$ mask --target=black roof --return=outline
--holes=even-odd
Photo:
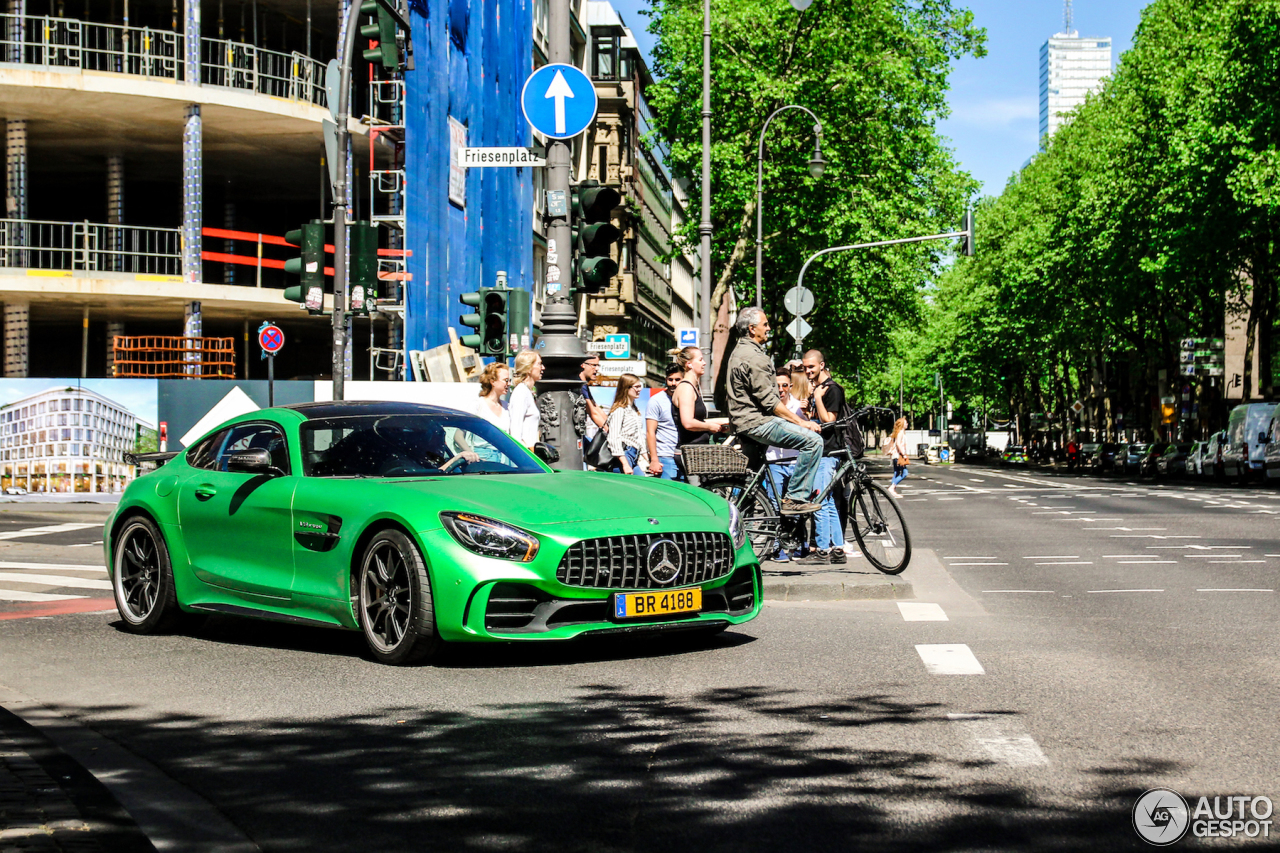
[[[297,411],[308,419],[320,419],[345,416],[414,414],[421,415],[466,415],[456,409],[435,405],[390,401],[328,401],[295,404],[279,407]]]

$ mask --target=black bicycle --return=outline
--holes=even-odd
[[[747,535],[758,558],[767,559],[780,550],[798,550],[806,539],[806,516],[781,516],[777,500],[783,493],[779,480],[764,458],[763,446],[737,435],[722,445],[691,445],[681,449],[687,471],[700,477],[699,485],[722,496],[738,509]],[[829,455],[842,459],[830,483],[812,500],[820,504],[849,477],[852,485],[847,529],[869,562],[885,574],[899,574],[908,566],[911,554],[910,536],[906,522],[896,503],[882,486],[870,480],[865,464],[857,459],[847,442],[844,448]],[[841,429],[879,407],[865,407],[844,418],[822,426],[823,430]]]

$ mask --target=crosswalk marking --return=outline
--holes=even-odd
[[[39,563],[0,561],[0,569],[22,569],[76,571],[99,573],[105,574],[107,570],[102,566],[71,564]]]
[[[967,675],[986,674],[984,669],[968,646],[964,644],[918,644],[914,647],[930,674],[949,675]]]
[[[46,602],[61,601],[85,598],[86,596],[29,592],[0,589],[0,601],[33,602]]]
[[[102,528],[100,523],[64,523],[62,524],[42,526],[9,531],[0,532],[0,540],[6,540],[64,532],[68,532],[93,528]]]
[[[911,602],[896,602],[904,621],[950,621],[940,605],[933,603]]]
[[[959,724],[983,753],[994,762],[1011,766],[1043,766],[1049,764],[1049,760],[1032,737],[1024,732],[1017,720],[1004,715],[998,716],[986,714],[952,714],[947,715],[948,719]]]
[[[109,590],[113,587],[110,581],[57,575],[30,574],[15,572],[0,572],[0,582],[11,582],[48,585],[52,587],[65,588]]]

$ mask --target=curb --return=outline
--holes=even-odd
[[[846,581],[793,581],[769,578],[766,574],[763,581],[763,598],[767,601],[826,601],[849,600],[893,600],[912,599],[916,597],[911,582],[898,580],[869,582],[852,580]]]

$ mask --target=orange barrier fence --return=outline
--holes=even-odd
[[[284,269],[285,260],[263,257],[262,246],[268,245],[298,248],[281,237],[267,234],[216,228],[203,227],[202,236],[228,240],[254,243],[258,246],[256,256],[220,252],[202,251],[202,259],[211,262],[233,264],[271,269]],[[379,257],[392,258],[404,258],[412,255],[412,250],[379,248],[377,253]],[[406,280],[410,277],[404,273],[386,273],[378,277],[390,280]],[[333,267],[329,266],[324,269],[324,275],[332,277],[334,273]],[[326,243],[325,251],[331,255],[334,251],[334,246]],[[261,283],[259,274],[257,284]]]
[[[113,336],[114,362],[114,376],[122,378],[202,378],[235,379],[235,338],[165,336]]]

